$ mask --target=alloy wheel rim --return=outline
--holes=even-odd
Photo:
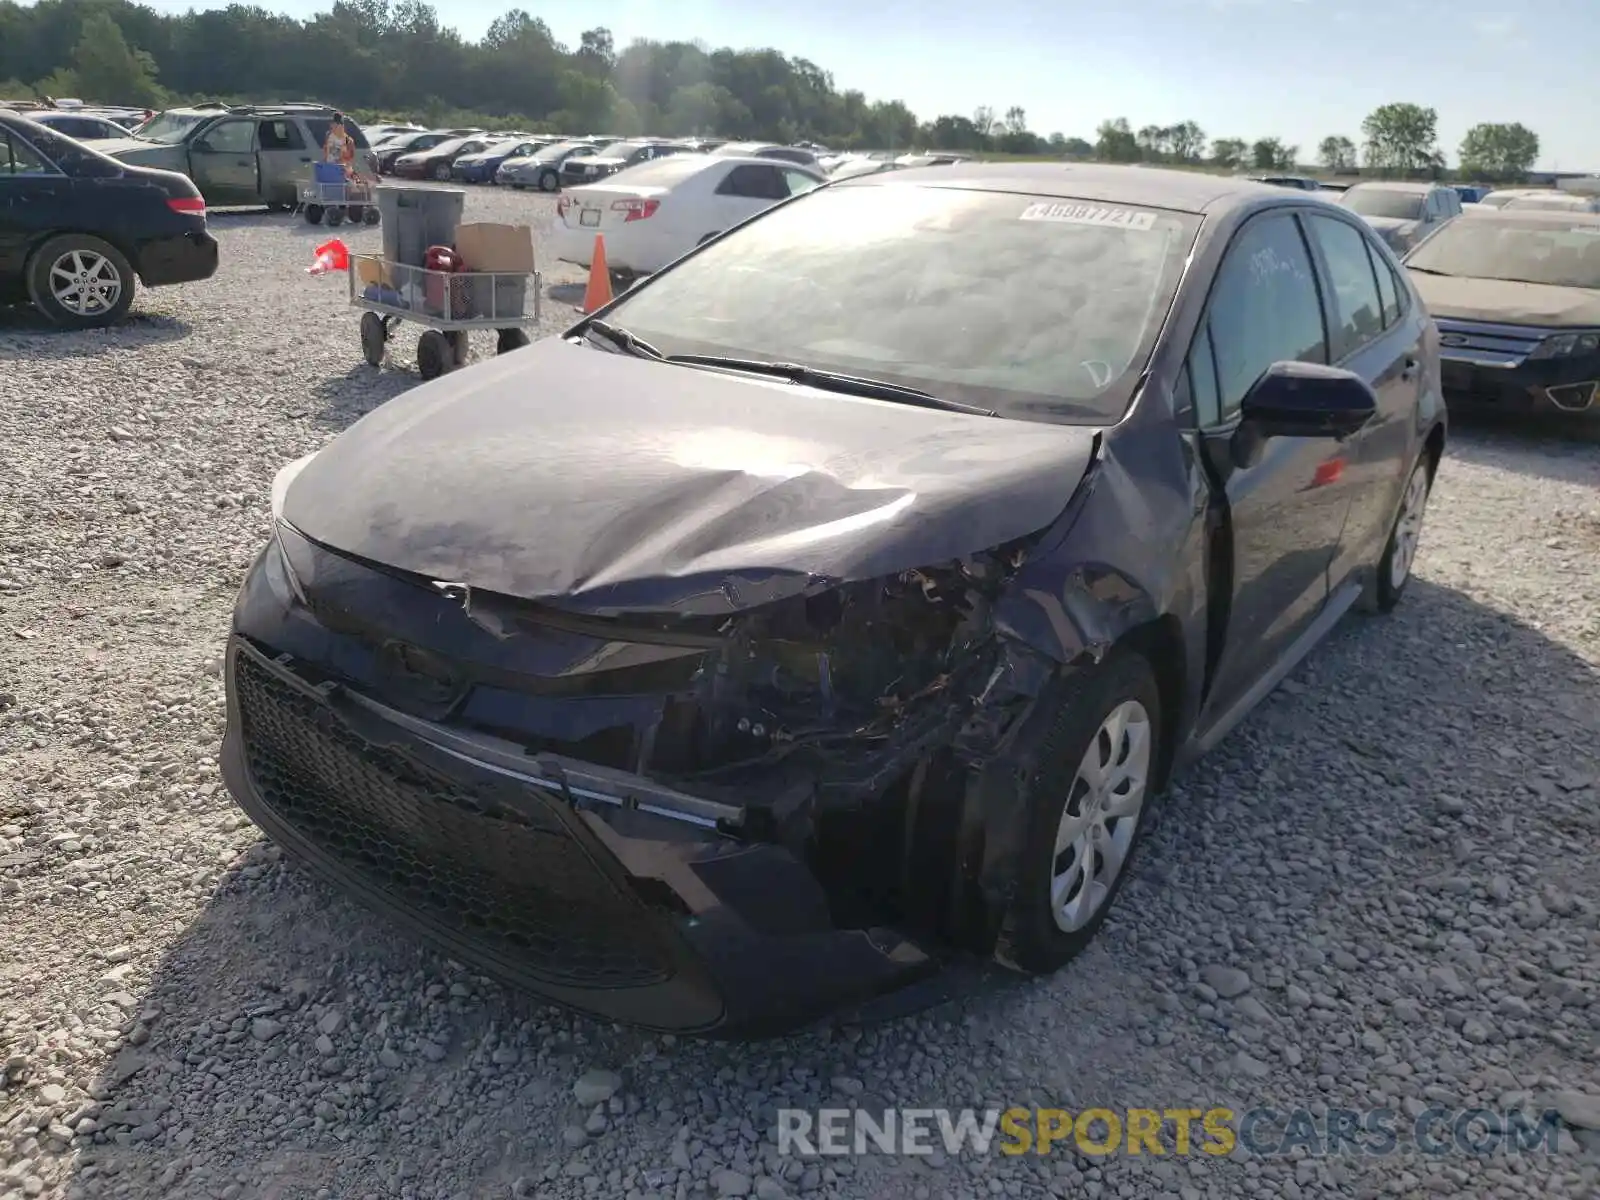
[[[1419,465],[1409,480],[1402,499],[1401,510],[1396,524],[1394,548],[1390,561],[1390,585],[1397,589],[1408,579],[1419,545],[1428,495],[1428,482],[1425,468]]]
[[[114,308],[122,292],[123,284],[120,274],[108,258],[90,250],[74,250],[62,255],[51,265],[49,276],[51,294],[58,305],[69,312],[85,317],[102,315]]]
[[[1091,740],[1073,778],[1056,834],[1050,886],[1050,906],[1057,928],[1068,933],[1082,929],[1103,909],[1126,862],[1147,795],[1152,754],[1152,732],[1149,714],[1139,700],[1125,700],[1110,711]]]

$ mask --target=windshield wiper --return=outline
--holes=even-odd
[[[797,363],[747,359],[709,355],[682,354],[665,356],[664,361],[685,366],[718,368],[766,375],[840,394],[904,403],[926,408],[977,416],[998,417],[996,411],[947,399],[922,390],[875,379],[827,371]]]
[[[611,324],[602,320],[590,320],[584,327],[583,333],[596,333],[625,352],[635,356],[660,361],[667,361],[667,356],[653,345],[641,339],[625,328]]]

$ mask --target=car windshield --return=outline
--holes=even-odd
[[[431,153],[436,151],[442,154],[458,151],[476,139],[468,137],[458,137],[442,141],[430,146],[424,145],[416,148],[420,151],[424,149]]]
[[[792,363],[896,383],[1021,419],[1102,425],[1121,418],[1167,311],[1200,223],[1196,216],[1099,202],[930,187],[852,184],[822,189],[773,210],[622,298],[605,318],[668,354],[705,354]]]
[[[618,142],[610,144],[598,152],[597,156],[608,158],[625,158],[653,143],[641,142]]]
[[[1498,218],[1450,222],[1405,258],[1406,266],[1445,275],[1595,289],[1600,289],[1600,222],[1568,225],[1563,222],[1546,220],[1510,221]]]
[[[139,137],[167,144],[174,144],[182,140],[187,133],[201,121],[207,119],[209,114],[186,113],[169,111],[157,115],[147,122],[137,127],[134,131]]]
[[[1352,188],[1343,194],[1340,203],[1362,216],[1394,219],[1417,220],[1421,218],[1424,198],[1422,194],[1404,191],[1364,188]]]

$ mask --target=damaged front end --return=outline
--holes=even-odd
[[[791,593],[731,612],[591,615],[417,577],[335,553],[282,524],[241,591],[229,655],[229,732],[224,758],[229,787],[261,826],[365,899],[394,913],[465,961],[560,1003],[650,1028],[747,1034],[782,1029],[929,974],[939,965],[927,947],[952,941],[981,947],[999,916],[985,899],[985,850],[978,782],[1047,680],[1052,666],[997,629],[991,608],[1028,556],[1028,539],[945,564],[842,585],[811,579],[762,591]]]

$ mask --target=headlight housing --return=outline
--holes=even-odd
[[[1569,357],[1600,352],[1600,329],[1557,334],[1545,339],[1528,356],[1530,360],[1542,360]]]
[[[293,481],[315,456],[314,452],[285,465],[274,477],[271,487],[270,502],[272,524],[271,543],[264,563],[269,583],[281,596],[284,589],[303,605],[308,602],[298,580],[295,576],[280,535],[284,502],[287,491]]]

